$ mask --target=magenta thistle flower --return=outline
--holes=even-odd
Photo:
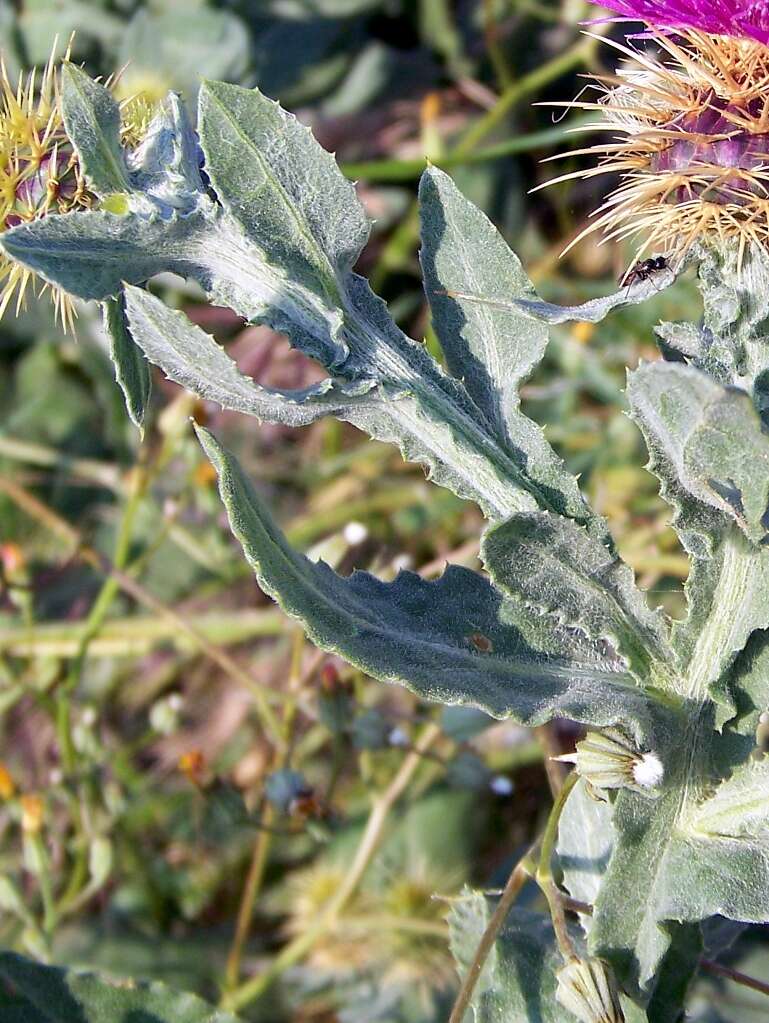
[[[590,0],[614,11],[625,18],[644,21],[651,27],[659,29],[687,29],[739,38],[752,38],[764,44],[769,44],[769,0],[668,0]]]

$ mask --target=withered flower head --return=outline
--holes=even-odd
[[[593,957],[585,959],[574,959],[558,971],[556,997],[557,1002],[583,1023],[625,1023],[625,1019],[621,1006],[616,982],[608,965],[599,959]]]
[[[595,100],[576,100],[567,106],[595,111],[601,116],[587,128],[606,133],[606,141],[575,152],[597,156],[599,166],[558,177],[555,181],[619,174],[620,181],[571,245],[594,232],[603,232],[604,241],[643,236],[636,258],[650,251],[662,251],[679,262],[697,241],[728,243],[737,246],[740,264],[749,244],[769,247],[769,45],[769,0],[742,5],[726,0],[691,0],[612,0],[607,4],[621,15],[646,21],[647,31],[624,42],[605,40],[624,58],[613,75],[596,76],[592,87],[599,93]],[[567,152],[551,159],[575,155]]]
[[[561,761],[574,764],[577,771],[595,789],[608,789],[631,788],[648,794],[657,788],[664,778],[664,766],[654,751],[642,751],[622,733],[615,729],[607,729],[603,732],[588,731],[584,739],[576,743],[575,753],[554,758]]]

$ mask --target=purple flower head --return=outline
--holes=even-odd
[[[644,21],[652,27],[662,29],[693,29],[705,32],[741,38],[752,38],[764,44],[769,44],[769,0],[686,0],[590,0],[593,2],[609,8],[625,18]]]

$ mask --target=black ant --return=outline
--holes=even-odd
[[[649,258],[637,263],[627,270],[621,277],[619,281],[620,285],[625,284],[629,286],[635,282],[642,282],[650,280],[654,274],[661,271],[670,269],[668,258],[665,256],[658,256]]]

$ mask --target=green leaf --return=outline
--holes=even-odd
[[[474,992],[471,1004],[474,1023],[529,1023],[533,1018],[540,1023],[564,1023],[564,1011],[555,1001],[556,971],[563,963],[556,948],[551,924],[547,917],[514,907],[487,960]],[[451,947],[461,975],[465,974],[489,920],[493,907],[482,893],[466,890],[453,904],[449,919]]]
[[[60,216],[53,216],[20,226],[2,235],[2,247],[10,257],[28,266],[47,280],[86,300],[104,300],[120,293],[122,282],[141,283],[164,271],[174,271],[185,275],[189,273],[204,237],[204,225],[201,216],[178,217],[168,220],[159,217],[121,216],[106,212],[83,212]]]
[[[419,190],[422,246],[420,255],[426,293],[431,309],[433,323],[451,373],[463,381],[471,398],[490,419],[501,437],[506,437],[508,417],[516,414],[519,404],[518,387],[542,357],[547,343],[547,329],[512,307],[503,311],[481,303],[465,303],[461,297],[455,298],[453,292],[471,292],[493,298],[534,297],[534,291],[518,260],[483,212],[463,197],[449,176],[433,166],[423,173]]]
[[[129,205],[137,212],[148,216],[158,214],[167,219],[177,213],[188,216],[209,205],[204,198],[205,188],[200,174],[198,141],[190,121],[186,106],[178,94],[170,92],[148,126],[141,144],[127,155],[132,191],[128,197]]]
[[[123,392],[127,410],[132,421],[137,427],[142,428],[151,394],[151,378],[150,367],[131,335],[126,321],[125,298],[122,294],[117,298],[107,300],[104,305],[104,325],[110,342],[110,356],[115,367],[117,381]]]
[[[563,874],[563,885],[572,897],[591,906],[597,903],[614,844],[613,809],[611,803],[592,797],[582,779],[570,794],[560,820],[557,848],[559,864]],[[702,937],[698,926],[665,923],[659,931],[660,942],[665,945],[654,981],[654,989],[648,1005],[649,1023],[667,1023],[678,1019],[693,978],[697,972],[702,951]],[[590,915],[581,915],[580,920],[586,932],[590,936],[593,919]],[[605,919],[601,917],[599,927],[605,926]],[[631,911],[626,899],[625,910]],[[620,956],[620,967],[626,965]]]
[[[118,104],[105,86],[93,80],[77,66],[66,61],[62,67],[62,107],[66,131],[82,163],[89,187],[100,197],[117,192],[127,192],[130,187],[120,142],[120,112]]]
[[[123,980],[111,981],[93,974],[87,974],[38,964],[9,953],[0,954],[0,1006],[2,1019],[23,1020],[30,1023],[83,1023],[158,1023],[238,1023],[233,1015],[218,1011],[193,994],[176,992],[159,983],[144,984]]]
[[[425,463],[436,482],[477,503],[493,518],[503,518],[515,511],[536,508],[535,493],[547,504],[549,491],[528,478],[525,471],[528,451],[523,440],[515,459],[500,446],[462,386],[444,373],[425,350],[398,330],[383,305],[363,279],[350,274],[346,282],[350,331],[340,340],[334,333],[341,312],[322,309],[316,296],[283,280],[229,218],[202,198],[195,214],[117,216],[101,212],[52,217],[15,228],[2,236],[2,245],[11,256],[67,290],[88,299],[103,299],[119,293],[123,281],[136,285],[168,269],[200,281],[218,304],[227,305],[246,318],[263,321],[290,334],[295,345],[333,370],[341,358],[351,393],[371,392],[367,403],[355,403],[343,417],[381,441],[397,443],[407,458]]]
[[[132,173],[131,213],[123,217],[101,212],[47,218],[6,232],[1,242],[10,256],[63,288],[86,299],[115,297],[123,283],[140,284],[159,272],[172,271],[199,281],[214,301],[255,322],[265,322],[289,335],[295,347],[324,364],[346,394],[357,398],[336,413],[379,440],[397,443],[406,458],[423,463],[434,481],[479,504],[489,518],[500,519],[541,506],[565,512],[605,536],[604,524],[592,515],[534,423],[518,414],[510,441],[505,443],[460,382],[445,374],[423,346],[403,335],[365,281],[348,270],[369,230],[351,186],[303,127],[258,93],[210,83],[200,95],[209,173],[230,213],[214,205],[198,182],[196,157],[174,98]]]
[[[566,1015],[573,1020],[556,1001],[557,972],[564,964],[556,945],[551,922],[548,917],[515,906],[510,912],[489,956],[474,990],[471,1005],[473,1023],[566,1023]],[[461,976],[465,975],[493,910],[493,902],[481,893],[466,889],[453,903],[449,919],[450,944]],[[647,1015],[627,998],[620,996],[626,1023],[645,1023]],[[571,936],[578,949],[583,945],[577,932]]]
[[[769,505],[769,438],[764,435],[759,417],[748,394],[733,388],[724,388],[700,371],[677,363],[658,362],[641,366],[629,376],[628,396],[633,414],[646,436],[652,455],[660,450],[667,470],[675,473],[671,488],[663,495],[671,497],[683,530],[691,528],[686,515],[686,505],[675,492],[685,491],[688,497],[735,520],[752,542],[761,543],[767,535],[765,519]],[[701,512],[693,516],[695,529],[704,520]]]
[[[591,905],[596,901],[611,853],[613,842],[611,804],[590,795],[584,780],[580,780],[571,793],[560,818],[557,845],[558,862],[563,873],[565,886],[573,898]],[[588,918],[581,917],[583,924],[589,926]]]
[[[199,103],[199,133],[206,160],[206,169],[221,202],[264,253],[266,260],[294,281],[298,281],[333,308],[341,303],[338,277],[350,271],[368,237],[369,225],[352,185],[341,174],[332,156],[321,149],[307,128],[259,92],[209,80],[201,89]]]
[[[662,284],[652,279],[635,282],[607,296],[591,300],[576,306],[562,306],[546,302],[538,298],[495,298],[480,292],[456,293],[453,297],[465,306],[479,305],[510,314],[523,315],[530,319],[553,325],[571,322],[601,322],[612,310],[628,305],[635,305],[646,301],[674,282],[675,278],[670,270],[661,272]]]
[[[699,971],[703,947],[702,928],[697,924],[667,924],[665,929],[670,934],[670,946],[659,968],[653,993],[647,1007],[648,1023],[666,1023],[683,1020],[690,991]]]
[[[625,789],[618,793],[613,813],[614,849],[596,902],[590,933],[591,950],[612,962],[622,982],[632,990],[636,983],[651,993],[655,975],[671,944],[671,933],[665,922],[695,923],[716,914],[732,919],[759,922],[769,915],[769,852],[765,838],[705,836],[699,828],[700,813],[718,784],[717,765],[744,758],[747,751],[727,736],[721,738],[713,731],[712,714],[702,713],[691,718],[687,728],[672,730],[656,750],[665,768],[665,789],[659,799],[651,800]]]
[[[431,478],[463,497],[477,501],[490,519],[505,518],[514,511],[533,510],[539,501],[546,505],[562,500],[555,487],[537,478],[535,454],[531,444],[543,443],[540,429],[525,419],[531,429],[517,434],[515,450],[501,444],[487,420],[459,382],[445,374],[425,348],[405,336],[392,321],[386,307],[363,279],[352,274],[347,281],[350,357],[345,369],[382,381],[377,396],[383,400],[362,406],[348,420],[378,439],[397,443],[406,459],[427,464]],[[578,511],[586,518],[590,515],[584,503]],[[531,461],[536,472],[529,473]]]
[[[356,399],[346,395],[329,380],[301,390],[285,391],[263,387],[242,374],[234,362],[214,339],[195,325],[182,313],[170,309],[160,300],[143,289],[126,286],[126,309],[132,337],[132,344],[137,345],[151,362],[162,367],[168,378],[208,400],[216,401],[223,408],[247,413],[261,419],[296,427],[308,424],[328,414],[339,414]]]
[[[720,784],[711,797],[698,806],[689,823],[690,830],[707,837],[748,838],[760,839],[769,837],[769,757],[756,761],[751,760],[737,768],[731,776]]]
[[[402,572],[393,583],[384,583],[362,571],[344,579],[321,562],[315,564],[289,546],[232,457],[223,450],[208,432],[198,429],[202,445],[219,473],[220,489],[235,534],[240,541],[263,589],[277,600],[288,614],[301,621],[310,638],[321,648],[338,653],[374,677],[406,685],[422,697],[448,704],[463,703],[479,707],[496,716],[512,716],[527,725],[543,721],[554,715],[607,723],[627,719],[641,732],[649,730],[651,708],[626,675],[565,631],[558,635],[563,648],[570,643],[581,657],[556,656],[530,646],[512,617],[517,608],[508,604],[479,574],[451,565],[440,579],[428,582],[413,573]]]
[[[462,383],[503,444],[512,452],[523,448],[527,454],[527,474],[547,488],[554,509],[583,521],[587,510],[575,478],[567,472],[542,435],[540,428],[519,411],[518,387],[543,357],[548,338],[547,327],[508,302],[504,310],[485,303],[463,301],[462,293],[474,293],[492,299],[537,297],[518,260],[486,216],[463,196],[445,173],[432,167],[422,177],[419,194],[422,225],[421,263],[434,326],[451,372]]]
[[[738,734],[754,738],[759,727],[761,715],[769,710],[769,634],[765,631],[756,631],[751,637],[735,664],[731,676],[731,689],[736,705],[737,718],[729,723],[729,729]]]
[[[686,669],[678,681],[679,691],[688,699],[699,702],[709,695],[718,703],[715,726],[719,728],[734,715],[735,708],[734,679],[728,671],[755,631],[769,627],[769,549],[752,547],[737,527],[731,527],[721,537],[711,557],[706,559],[694,559],[686,589],[689,606],[688,618],[674,625],[671,639],[679,661]]]
[[[704,836],[698,822],[708,801],[728,781],[737,764],[744,763],[755,742],[752,734],[760,712],[751,699],[762,700],[766,691],[761,654],[763,633],[758,633],[736,667],[731,667],[751,634],[767,624],[769,598],[766,551],[754,549],[734,525],[724,535],[711,559],[695,559],[691,589],[690,618],[673,633],[681,669],[670,676],[686,705],[685,717],[677,728],[655,732],[656,751],[665,768],[662,796],[653,801],[628,791],[619,792],[613,812],[614,849],[597,901],[590,937],[594,952],[609,958],[624,981],[650,990],[656,970],[670,946],[671,934],[664,921],[697,922],[715,914],[737,920],[763,922],[769,913],[769,854],[765,837]],[[736,712],[744,716],[720,735],[718,731]]]
[[[611,551],[590,536],[584,528],[564,518],[539,512],[517,515],[487,532],[482,547],[482,557],[495,583],[506,592],[519,595],[530,608],[555,616],[564,625],[580,628],[593,640],[609,640],[627,660],[630,669],[642,683],[647,684],[655,678],[666,679],[670,672],[671,653],[668,645],[666,623],[661,614],[650,610],[643,595],[635,586],[631,569]]]

